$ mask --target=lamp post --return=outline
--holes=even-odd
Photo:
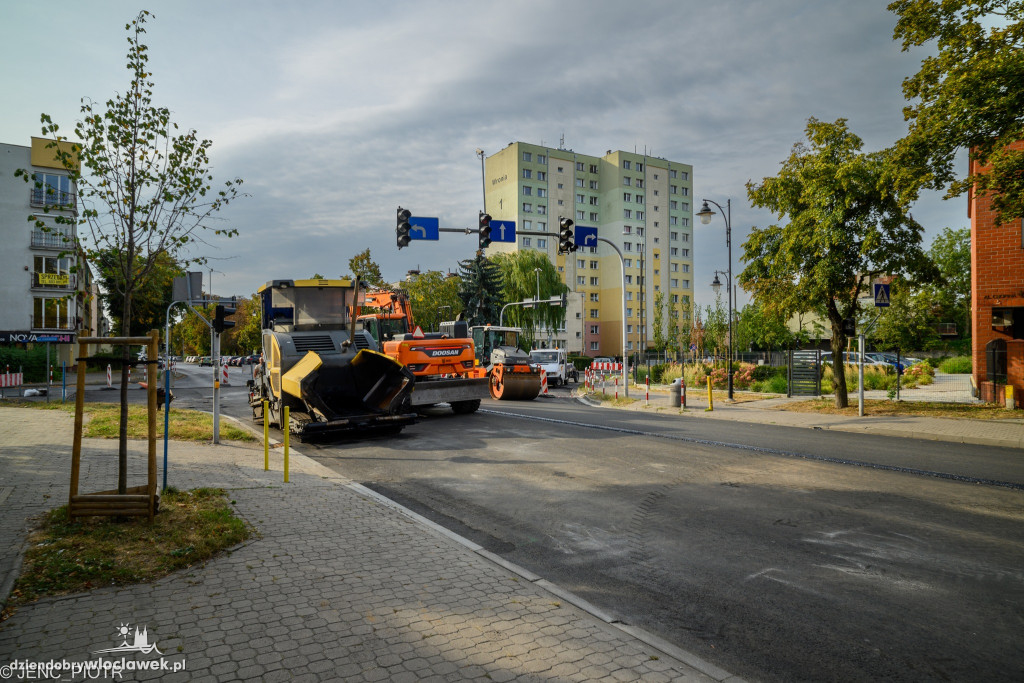
[[[696,214],[704,225],[710,224],[712,216],[716,213],[708,205],[709,200],[721,211],[726,224],[726,239],[728,255],[728,267],[726,272],[728,288],[727,295],[729,324],[728,329],[728,399],[733,401],[733,303],[731,251],[731,199],[727,200],[726,209],[712,200],[704,199],[701,210]],[[721,284],[718,278],[719,271],[715,271],[715,279],[712,286],[716,294],[720,290]]]
[[[484,165],[485,154],[484,150],[477,148],[475,151],[476,155],[480,158],[481,166],[481,177],[483,197],[483,210],[486,214],[487,209],[486,206],[486,187]]]
[[[541,268],[534,268],[536,279],[536,296],[535,301],[540,302],[540,281],[539,283]],[[535,311],[534,315],[534,319],[535,327],[538,327],[537,322],[539,321],[539,317],[537,311],[539,304],[538,302],[534,307]],[[534,344],[536,344],[536,339],[534,339]]]

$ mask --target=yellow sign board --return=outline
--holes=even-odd
[[[67,286],[69,283],[69,274],[38,273],[37,276],[40,285],[63,286]]]

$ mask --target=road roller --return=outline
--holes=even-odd
[[[490,395],[496,400],[532,400],[541,392],[541,369],[531,363],[529,355],[519,348],[519,336],[521,332],[519,328],[488,325],[471,328],[478,363],[487,370]]]

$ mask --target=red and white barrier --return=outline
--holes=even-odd
[[[221,385],[230,385],[227,365],[222,365],[222,374]]]
[[[5,388],[19,386],[23,385],[23,372],[11,373],[8,366],[4,374],[0,375],[0,387]]]
[[[112,387],[112,371],[111,366],[109,363],[106,369],[106,385],[108,389]]]
[[[619,376],[615,375],[614,385],[615,387],[614,396],[617,401],[619,397],[618,392]]]
[[[548,384],[546,372],[545,370],[541,369],[541,393],[544,395],[548,395]]]
[[[591,370],[614,371],[622,371],[622,363],[608,362],[594,362],[590,366]]]
[[[650,381],[650,377],[648,374],[646,377],[645,400],[645,405],[649,405],[649,393]]]

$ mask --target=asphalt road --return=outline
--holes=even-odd
[[[1024,492],[1024,466],[1017,451],[861,435],[594,409],[558,398],[522,403],[486,402],[478,414],[453,417],[443,410],[394,436],[325,446],[303,444],[299,449],[342,474],[369,486],[619,616],[752,681],[977,680],[1024,680],[1024,659],[1020,635],[1024,630]],[[180,404],[209,409],[204,370],[197,387],[176,389]],[[248,420],[243,388],[236,386],[223,391],[223,412]],[[964,482],[954,477],[1005,483],[1010,486]]]

